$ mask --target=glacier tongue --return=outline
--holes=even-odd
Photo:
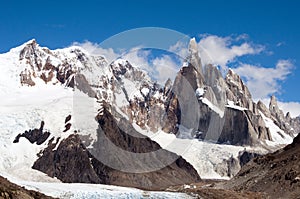
[[[70,183],[65,183],[43,182],[34,182],[13,180],[9,179],[13,182],[28,189],[33,190],[39,191],[45,194],[56,198],[67,199],[79,199],[86,198],[84,199],[107,198],[130,199],[142,198],[157,199],[188,199],[195,198],[191,196],[184,193],[169,192],[151,191],[146,191],[134,188],[130,188],[110,185],[94,184]]]

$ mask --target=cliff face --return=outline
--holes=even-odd
[[[197,182],[200,178],[195,169],[183,158],[163,149],[156,143],[149,138],[142,135],[135,131],[129,122],[125,120],[116,121],[110,113],[105,109],[102,113],[97,116],[99,127],[97,133],[97,139],[92,148],[87,149],[78,134],[72,134],[68,137],[60,142],[57,147],[55,143],[50,142],[48,147],[42,152],[40,156],[34,164],[33,168],[41,171],[52,177],[56,177],[64,182],[100,183],[133,187],[155,190],[164,189],[172,185]]]
[[[180,99],[179,103],[181,112],[177,120],[184,126],[197,132],[201,132],[197,137],[204,140],[212,140],[221,143],[229,143],[235,145],[255,145],[264,140],[268,140],[272,141],[272,136],[269,129],[266,125],[259,111],[265,113],[271,117],[270,111],[264,109],[264,105],[260,102],[257,104],[252,101],[251,95],[248,89],[243,83],[239,76],[230,70],[224,80],[217,68],[209,64],[205,68],[205,73],[204,77],[197,72],[195,68],[190,66],[182,68],[176,78],[173,86],[173,90],[177,99]],[[182,115],[182,110],[186,110],[187,115]],[[185,124],[181,121],[188,121]],[[284,130],[288,129],[281,126]],[[192,121],[198,121],[197,123]]]
[[[289,113],[285,114],[287,115],[285,117],[283,111],[279,109],[276,98],[275,96],[271,96],[269,107],[269,111],[272,119],[277,126],[279,126],[279,128],[283,130],[289,134],[292,135],[300,132],[295,132],[295,129],[292,127],[294,127],[293,122],[297,120],[291,118]]]

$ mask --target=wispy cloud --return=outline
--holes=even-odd
[[[260,66],[256,66],[247,64],[242,64],[237,68],[234,69],[234,71],[245,79],[245,82],[251,92],[254,99],[263,99],[273,94],[280,93],[281,89],[280,82],[284,81],[292,71],[294,67],[293,63],[289,60],[279,60],[275,67],[269,68],[264,67]]]
[[[138,67],[148,72],[151,72],[152,70],[152,69],[148,62],[148,57],[151,51],[142,49],[139,47],[135,47],[133,48],[124,54],[119,56],[121,57],[121,58],[129,61],[133,66]]]
[[[281,46],[285,45],[285,42],[279,42],[275,45],[278,47],[282,47]]]
[[[170,46],[168,50],[173,53],[180,57],[180,58],[185,59],[188,55],[189,51],[188,53],[188,43],[182,42],[183,41],[178,41],[177,43],[171,46]]]
[[[156,58],[152,61],[153,66],[157,72],[157,80],[160,84],[164,84],[169,77],[172,80],[174,80],[176,75],[178,71],[178,66],[176,62],[169,56],[168,55],[164,55],[164,56]]]

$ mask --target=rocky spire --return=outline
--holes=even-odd
[[[191,66],[193,66],[199,73],[203,74],[202,64],[201,63],[201,59],[199,55],[198,46],[195,38],[192,38],[189,43],[189,52],[190,54],[188,60]]]
[[[279,128],[283,130],[289,134],[293,136],[293,135],[295,132],[295,131],[291,126],[291,121],[288,121],[289,115],[289,113],[286,118],[283,112],[278,106],[277,100],[275,96],[273,95],[272,94],[270,101],[269,108],[271,115],[272,118],[274,122]]]
[[[227,92],[227,99],[234,102],[234,104],[248,109],[254,111],[254,110],[251,93],[250,92],[247,87],[243,82],[240,76],[233,71],[234,70],[229,69],[225,79],[228,88],[226,92]]]
[[[269,109],[272,116],[274,116],[277,120],[282,121],[283,121],[285,117],[284,116],[283,111],[279,109],[276,97],[273,94],[270,99]]]
[[[260,110],[266,117],[271,118],[271,114],[269,110],[265,104],[260,100],[257,102],[257,106],[258,110]]]

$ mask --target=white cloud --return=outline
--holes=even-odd
[[[181,59],[185,59],[188,55],[189,54],[188,49],[188,43],[182,42],[183,41],[179,41],[174,45],[170,46],[168,50],[173,53],[180,57]]]
[[[281,46],[285,45],[285,42],[279,42],[275,45],[278,47],[282,47]]]
[[[298,102],[280,102],[279,100],[278,104],[279,108],[283,110],[284,112],[285,113],[290,112],[291,116],[294,117],[300,116],[300,103]]]
[[[92,55],[100,55],[104,56],[106,60],[110,63],[118,58],[120,55],[115,52],[114,51],[112,48],[107,48],[109,49],[102,48],[99,44],[93,43],[89,41],[87,41],[83,43],[74,42],[72,45],[76,46],[80,46],[81,47],[87,51]]]
[[[245,82],[249,89],[254,99],[261,99],[266,98],[271,95],[276,93],[280,93],[281,88],[279,83],[287,78],[287,76],[291,73],[294,68],[293,64],[288,60],[279,60],[274,68],[268,68],[246,64],[242,64],[237,68],[234,69],[235,72],[245,79]]]
[[[154,68],[157,72],[158,73],[157,80],[160,84],[164,84],[167,80],[169,78],[172,80],[174,80],[178,71],[178,66],[170,56],[166,55],[154,59],[152,63]]]
[[[244,34],[239,36],[235,38],[229,37],[221,37],[214,35],[206,35],[202,38],[198,44],[200,52],[201,58],[204,65],[209,63],[221,66],[221,67],[225,72],[227,69],[227,64],[231,62],[235,61],[236,58],[244,55],[257,54],[263,51],[264,47],[260,45],[254,45],[244,41],[243,43],[236,45],[233,44],[238,41],[245,40],[248,36]]]
[[[138,67],[145,71],[150,72],[152,71],[152,69],[148,62],[148,57],[151,51],[142,49],[139,47],[135,47],[127,52],[121,56],[121,58],[126,60],[130,62],[133,66]]]

